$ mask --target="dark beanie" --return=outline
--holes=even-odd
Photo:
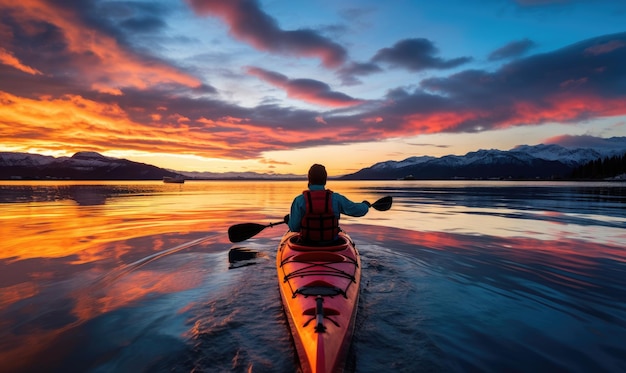
[[[324,166],[319,164],[313,164],[309,170],[308,175],[308,180],[310,185],[325,185],[327,180],[327,174],[326,170]]]

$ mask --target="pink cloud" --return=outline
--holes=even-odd
[[[546,139],[542,143],[549,144],[555,144],[567,147],[577,148],[577,147],[600,148],[609,148],[616,147],[621,148],[626,147],[626,137],[609,139],[597,137],[589,135],[561,135]]]
[[[31,67],[25,65],[10,52],[0,47],[0,63],[13,67],[19,70],[32,75],[41,75],[42,73],[38,70]]]
[[[585,50],[585,54],[592,55],[599,55],[612,52],[613,51],[625,47],[626,45],[622,40],[613,40],[608,42],[590,47]]]

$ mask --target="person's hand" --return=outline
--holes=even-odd
[[[288,214],[284,216],[284,223],[288,224],[289,220],[289,214]]]
[[[371,203],[369,201],[365,200],[361,203],[363,203],[367,205],[369,207],[371,207]]]

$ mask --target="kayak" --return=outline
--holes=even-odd
[[[287,232],[283,237],[278,247],[276,262],[280,292],[282,301],[301,366],[302,372],[323,373],[340,372],[344,369],[355,325],[361,276],[361,264],[359,254],[351,238],[344,232],[340,232],[338,239],[327,246],[305,245],[300,242],[300,235],[296,232]]]

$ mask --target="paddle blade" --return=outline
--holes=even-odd
[[[254,236],[267,227],[264,225],[252,223],[243,223],[231,226],[228,230],[228,236],[230,241],[234,243],[243,241],[248,239]]]
[[[379,211],[386,211],[390,209],[392,205],[392,198],[391,196],[387,196],[378,200],[371,205],[371,207],[372,207]]]

